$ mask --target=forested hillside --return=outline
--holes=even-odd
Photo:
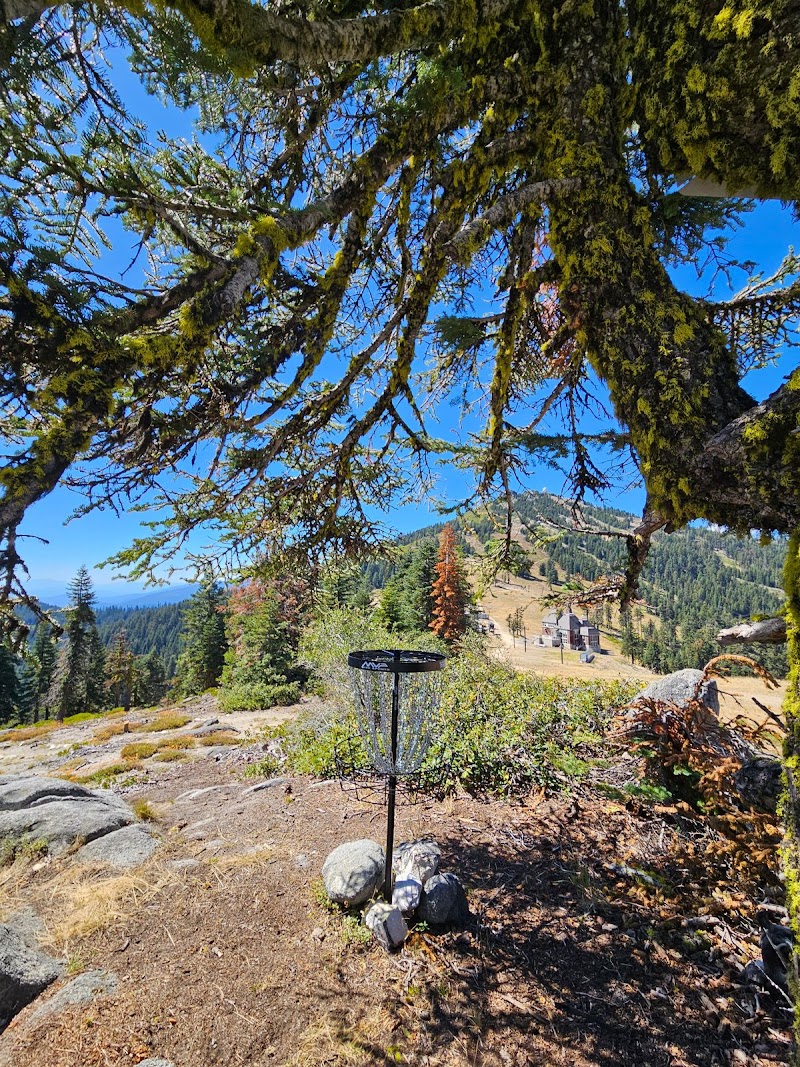
[[[657,534],[640,583],[640,599],[622,619],[612,606],[597,610],[597,621],[618,634],[624,651],[651,669],[662,672],[688,666],[701,666],[721,650],[715,636],[719,629],[754,617],[778,614],[782,606],[781,577],[786,550],[784,538],[763,545],[755,538],[738,538],[708,525],[688,527],[673,534]],[[542,596],[562,592],[567,599],[571,589],[622,572],[625,558],[625,536],[638,524],[638,516],[617,509],[583,506],[579,527],[568,502],[551,494],[530,492],[514,497],[518,547],[516,569],[543,579]],[[437,537],[441,526],[430,526],[398,539],[399,552],[395,560],[366,564],[365,575],[376,588],[382,588],[409,566],[406,558],[421,542]],[[499,532],[490,512],[472,513],[456,521],[459,545],[464,554],[476,557],[489,551]],[[740,651],[755,656],[777,675],[786,675],[785,648],[761,646]]]
[[[128,646],[135,655],[144,655],[155,652],[163,662],[167,679],[174,675],[179,649],[179,639],[183,622],[182,603],[160,605],[153,607],[110,607],[98,609],[96,613],[98,631],[105,646],[110,646],[115,636],[122,631],[126,632]]]

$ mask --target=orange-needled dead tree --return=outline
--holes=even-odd
[[[429,626],[439,637],[449,642],[457,641],[467,629],[467,609],[469,597],[468,585],[463,566],[456,544],[454,529],[449,523],[441,532],[438,558],[434,569],[436,575],[432,587],[432,597],[434,604],[433,616]]]

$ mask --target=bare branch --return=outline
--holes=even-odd
[[[786,619],[782,617],[777,617],[750,623],[746,623],[718,631],[717,640],[724,645],[739,643],[744,644],[756,643],[771,644],[778,644],[785,643],[787,639]]]

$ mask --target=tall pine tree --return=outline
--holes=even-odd
[[[68,588],[69,602],[66,612],[67,620],[64,644],[60,650],[48,698],[59,720],[71,715],[103,707],[103,670],[104,650],[98,634],[94,607],[95,599],[90,576],[86,566],[81,566]]]
[[[3,642],[0,646],[0,723],[5,724],[15,720],[17,713],[17,704],[19,689],[19,685],[14,655]]]
[[[35,672],[36,683],[35,700],[32,713],[34,722],[38,721],[41,712],[47,717],[49,713],[49,695],[52,685],[58,655],[57,642],[52,625],[44,620],[37,625],[30,659]]]
[[[117,633],[106,656],[105,665],[105,683],[113,707],[123,707],[126,713],[130,708],[133,695],[134,679],[134,657],[128,644],[127,632],[123,629]]]
[[[176,671],[176,687],[186,696],[195,695],[215,685],[219,680],[223,668],[227,642],[225,631],[225,620],[223,612],[227,597],[223,587],[209,576],[198,591],[190,598],[184,609],[184,626],[181,636],[182,650],[179,656]]]
[[[449,524],[441,532],[438,558],[434,569],[436,576],[431,590],[434,606],[432,618],[429,625],[436,635],[448,642],[455,642],[463,635],[467,627],[467,611],[469,599],[469,590],[461,559],[458,553],[453,527]]]

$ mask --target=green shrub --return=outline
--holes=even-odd
[[[446,793],[462,788],[473,793],[508,794],[526,792],[534,785],[559,784],[565,774],[580,778],[588,772],[587,752],[604,734],[615,708],[626,702],[636,688],[633,684],[534,677],[486,657],[469,641],[462,652],[450,658],[443,674],[441,704],[427,724],[432,744],[420,772],[419,783],[424,790]],[[304,716],[270,731],[268,736],[279,743],[287,771],[329,778],[337,775],[342,757],[353,768],[366,769],[370,764],[358,733],[351,698],[341,682],[339,704]],[[352,634],[346,642],[352,647],[386,647],[381,641],[351,641]]]
[[[346,709],[352,709],[353,702],[347,657],[349,651],[382,648],[412,648],[431,651],[447,652],[445,646],[431,633],[406,633],[391,631],[381,624],[374,615],[347,608],[329,610],[307,628],[300,639],[299,654],[302,662],[311,669],[314,689],[329,700]]]
[[[298,702],[300,695],[300,682],[269,684],[258,683],[247,685],[242,685],[220,690],[217,697],[219,705],[224,711],[254,711],[279,706],[289,706]]]

